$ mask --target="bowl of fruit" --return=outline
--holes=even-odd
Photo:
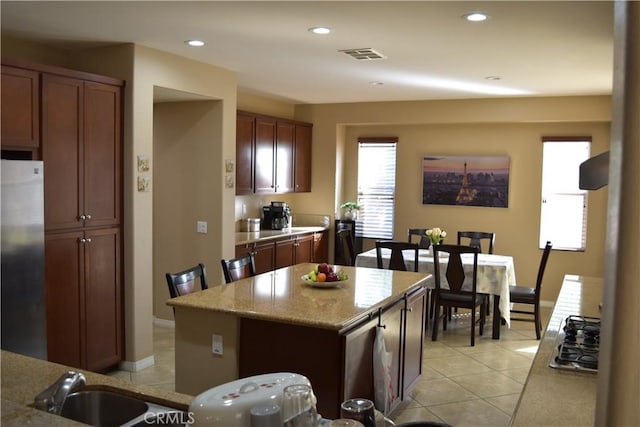
[[[333,266],[326,263],[316,264],[314,269],[301,277],[304,283],[311,286],[325,288],[337,287],[348,280],[348,276],[344,271],[338,270]]]

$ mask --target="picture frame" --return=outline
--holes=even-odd
[[[423,157],[422,166],[423,185],[422,194],[422,204],[472,206],[502,208],[507,208],[509,195],[509,176],[510,160],[508,156],[447,155],[435,156],[428,155]]]

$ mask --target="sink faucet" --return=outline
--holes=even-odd
[[[63,404],[66,398],[72,391],[78,387],[86,385],[86,379],[83,373],[73,371],[69,371],[64,374],[44,391],[37,395],[34,401],[34,406],[39,409],[59,415],[62,409]]]

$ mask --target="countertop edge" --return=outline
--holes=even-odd
[[[278,230],[263,230],[255,232],[235,232],[235,246],[259,242],[263,242],[285,238],[309,233],[322,232],[329,229],[329,227],[321,226],[308,226],[304,227],[292,227],[288,229]]]

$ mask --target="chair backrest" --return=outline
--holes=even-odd
[[[418,236],[419,238],[418,244],[420,249],[428,249],[431,243],[429,238],[426,235],[426,228],[408,228],[407,240],[409,243],[413,243],[413,236]]]
[[[254,253],[250,252],[243,256],[231,260],[221,259],[221,263],[226,283],[231,283],[237,280],[248,277],[255,276],[256,273]]]
[[[462,246],[462,239],[465,238],[470,240],[467,242],[468,246],[477,247],[481,253],[482,251],[482,241],[486,241],[486,244],[488,244],[488,251],[484,253],[493,254],[493,250],[495,242],[495,233],[491,232],[467,231],[458,231],[457,236],[457,244]]]
[[[477,247],[456,245],[439,244],[441,245],[433,245],[435,286],[438,292],[461,293],[476,294],[477,284],[477,263],[479,250]],[[461,257],[462,254],[473,254],[472,286],[471,290],[462,290],[463,285],[466,277]],[[442,251],[448,254],[448,260],[445,275],[449,288],[442,288],[441,283],[441,270],[440,259]]]
[[[195,280],[199,278],[200,280],[200,290],[208,289],[208,285],[206,275],[206,270],[203,264],[201,263],[196,266],[177,273],[166,273],[166,278],[170,294],[172,298],[192,293],[197,291]]]
[[[536,294],[536,298],[539,299],[540,297],[540,290],[542,285],[543,277],[550,252],[552,248],[552,243],[549,241],[547,241],[542,255],[539,267],[537,276],[535,292]]]
[[[356,256],[354,246],[353,237],[351,229],[341,229],[336,233],[336,237],[339,241],[338,246],[342,252],[342,259],[346,261],[344,264],[346,265],[353,266],[355,265]]]
[[[411,250],[413,253],[414,272],[418,272],[418,253],[419,245],[416,243],[412,243],[400,241],[386,240],[378,240],[376,244],[377,268],[384,269],[382,253],[382,248],[390,249],[391,253],[387,269],[394,270],[407,271],[403,251]]]

